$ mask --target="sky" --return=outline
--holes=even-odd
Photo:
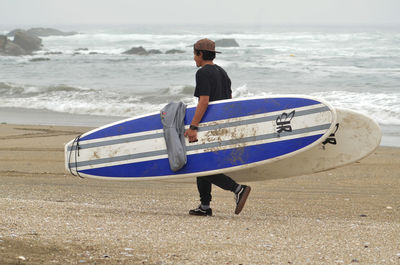
[[[359,24],[381,25],[383,24],[400,25],[400,0],[196,0],[99,0],[0,0],[0,25],[44,25],[77,24],[301,24],[334,25]]]

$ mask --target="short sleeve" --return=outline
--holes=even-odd
[[[211,90],[210,77],[206,74],[209,74],[205,71],[201,71],[203,70],[201,69],[196,72],[196,85],[195,92],[194,96],[198,97],[203,96],[210,96],[211,92]]]

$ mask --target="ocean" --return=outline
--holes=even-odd
[[[334,106],[348,108],[359,111],[375,119],[380,124],[384,136],[381,145],[400,146],[400,29],[393,27],[276,26],[264,25],[183,26],[179,25],[69,26],[59,28],[66,31],[77,30],[79,35],[42,37],[44,49],[31,56],[13,57],[0,55],[0,122],[9,123],[99,126],[124,118],[159,111],[167,102],[181,100],[188,104],[195,104],[194,93],[196,67],[193,58],[192,46],[196,40],[206,37],[215,40],[233,37],[240,47],[218,48],[222,53],[217,55],[215,63],[226,69],[232,81],[233,97],[246,97],[293,94],[313,96],[325,99]],[[141,46],[147,50],[156,49],[164,53],[145,56],[121,54],[126,50]],[[15,27],[0,26],[0,34],[5,34]],[[178,49],[185,52],[177,54],[164,54],[169,49]]]

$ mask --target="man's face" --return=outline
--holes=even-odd
[[[202,57],[202,53],[200,52],[198,56],[194,50],[194,60],[196,63],[196,65],[197,67],[201,67],[202,64],[200,63],[203,61]]]

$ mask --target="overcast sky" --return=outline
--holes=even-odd
[[[195,0],[99,0],[0,0],[0,25],[46,25],[69,24],[198,24],[224,24],[228,23],[265,24],[373,24],[400,24],[400,0]]]

